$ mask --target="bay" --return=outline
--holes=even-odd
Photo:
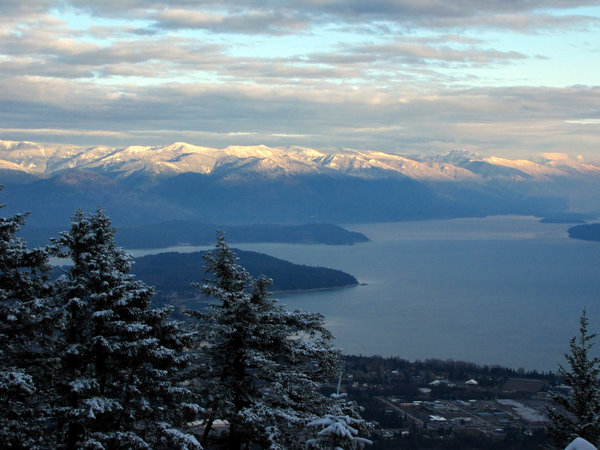
[[[577,333],[579,317],[583,308],[587,308],[591,330],[600,330],[600,243],[571,240],[567,237],[565,224],[541,224],[537,218],[516,216],[498,216],[484,218],[374,224],[346,225],[345,228],[366,234],[372,242],[350,246],[279,244],[235,244],[238,248],[266,253],[295,263],[336,268],[351,273],[366,285],[343,289],[277,295],[289,307],[322,313],[325,317],[327,325],[336,336],[336,343],[345,353],[369,355],[396,356],[411,360],[432,358],[462,360],[485,364],[496,364],[525,369],[556,370],[559,362],[563,363],[570,337]]]

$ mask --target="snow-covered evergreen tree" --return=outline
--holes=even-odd
[[[597,450],[597,447],[593,445],[586,440],[580,437],[578,437],[572,441],[565,449],[566,450]]]
[[[597,446],[600,445],[600,358],[591,356],[591,350],[594,345],[593,341],[597,333],[590,334],[588,330],[588,319],[585,309],[579,320],[579,335],[570,339],[570,353],[566,353],[565,357],[569,365],[569,370],[559,365],[559,374],[562,378],[565,385],[570,388],[570,393],[566,395],[558,395],[553,398],[562,408],[549,408],[548,413],[550,421],[547,427],[547,433],[558,448],[564,448],[577,437],[581,437]]]
[[[360,436],[360,434],[369,434],[373,428],[374,424],[365,420],[360,417],[360,412],[362,408],[355,402],[346,399],[347,393],[340,393],[342,377],[340,373],[336,393],[332,394],[333,403],[330,407],[329,412],[322,417],[309,423],[308,427],[317,428],[316,437],[306,442],[308,448],[330,450],[348,450],[360,449],[367,445],[371,445],[372,441]]]
[[[180,430],[184,422],[198,412],[198,405],[192,401],[192,393],[176,380],[177,372],[188,365],[189,359],[182,351],[189,341],[189,334],[181,329],[178,323],[170,320],[171,309],[154,309],[150,306],[153,290],[130,275],[131,259],[114,241],[115,229],[100,208],[94,215],[86,215],[80,211],[75,213],[70,229],[54,241],[57,256],[71,258],[73,265],[68,274],[57,281],[58,296],[64,309],[64,323],[62,329],[63,346],[59,353],[62,376],[56,383],[61,398],[57,412],[59,432],[58,446],[64,448],[112,449],[117,448],[173,448],[190,449],[201,447],[195,437]]]
[[[45,249],[28,249],[25,243],[15,235],[25,223],[26,214],[0,218],[0,442],[4,448],[21,448],[44,447],[44,440],[49,398],[47,389],[51,364],[47,356],[52,340],[52,326],[53,311],[49,303],[50,285],[48,279],[49,272],[48,257]]]
[[[226,420],[229,425],[226,446],[231,449],[250,448],[254,446],[289,449],[303,447],[302,438],[305,425],[325,413],[330,401],[318,391],[321,383],[335,374],[338,354],[331,346],[331,333],[324,327],[322,315],[296,311],[288,311],[271,298],[267,290],[271,282],[263,276],[255,280],[237,263],[237,259],[225,241],[223,233],[218,232],[216,250],[207,256],[205,270],[211,277],[201,287],[204,294],[218,300],[204,311],[190,313],[199,320],[203,340],[198,348],[203,357],[202,376],[207,382],[204,386],[205,404],[209,411],[203,440],[207,442],[214,420]]]

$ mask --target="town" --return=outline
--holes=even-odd
[[[552,399],[553,394],[564,389],[555,373],[519,370],[496,366],[484,366],[458,361],[425,360],[412,362],[396,358],[344,356],[345,370],[343,385],[349,396],[364,408],[363,418],[377,422],[370,439],[374,441],[373,449],[448,449],[452,448],[471,449],[536,449],[548,442],[545,430],[547,408],[556,406]]]

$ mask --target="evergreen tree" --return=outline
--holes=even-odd
[[[4,448],[21,448],[44,447],[44,440],[49,398],[47,389],[49,369],[52,365],[47,356],[52,340],[52,309],[49,302],[50,289],[48,255],[45,249],[28,249],[25,243],[15,235],[25,223],[26,213],[13,216],[0,218],[0,441]]]
[[[323,381],[330,378],[335,373],[338,354],[330,345],[331,333],[324,327],[322,315],[284,309],[267,292],[270,281],[262,276],[255,280],[236,263],[237,259],[225,241],[223,233],[218,232],[216,250],[206,256],[205,270],[211,277],[201,288],[204,294],[218,300],[203,312],[191,312],[201,325],[202,344],[198,349],[202,355],[202,374],[207,381],[204,387],[205,403],[209,408],[203,442],[207,442],[214,420],[227,420],[229,427],[226,445],[230,449],[250,448],[254,446],[289,449],[303,446],[301,438],[305,425],[326,412],[329,400],[317,391]]]
[[[336,393],[330,395],[334,401],[330,408],[329,412],[323,417],[309,423],[308,427],[314,427],[319,429],[315,438],[307,440],[307,447],[312,449],[337,450],[349,450],[360,449],[367,445],[371,445],[372,441],[362,437],[358,434],[368,434],[373,429],[374,424],[366,421],[360,417],[361,408],[355,402],[346,400],[347,393],[340,393],[341,385],[341,374],[340,374]]]
[[[189,400],[192,394],[175,379],[179,370],[187,366],[190,360],[182,351],[191,338],[178,324],[170,319],[171,309],[151,309],[152,289],[130,276],[131,259],[114,241],[115,230],[100,208],[95,214],[89,216],[80,211],[75,213],[70,229],[54,241],[57,256],[71,258],[73,265],[68,274],[57,281],[58,296],[64,309],[63,340],[59,355],[62,376],[57,385],[61,398],[57,412],[59,430],[58,447],[103,449],[126,448],[174,448],[191,449],[200,447],[195,437],[180,430],[185,421],[198,413],[198,406]]]
[[[548,410],[550,421],[547,427],[547,433],[558,448],[564,448],[577,437],[581,437],[597,446],[600,445],[600,358],[591,356],[591,350],[594,345],[593,341],[598,333],[588,333],[588,318],[584,309],[579,321],[579,335],[570,339],[570,353],[564,354],[569,366],[569,371],[560,364],[559,373],[565,385],[570,386],[570,393],[566,395],[556,395],[554,399],[562,409],[552,408]]]

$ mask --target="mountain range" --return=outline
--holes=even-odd
[[[117,225],[133,225],[175,219],[199,220],[212,223],[258,223],[365,222],[508,214],[548,215],[568,211],[595,213],[600,210],[600,167],[569,159],[560,155],[550,155],[538,162],[482,156],[461,150],[431,157],[410,157],[376,151],[345,150],[328,152],[299,147],[273,148],[262,146],[235,146],[219,149],[178,142],[167,146],[91,147],[0,140],[0,184],[5,186],[0,198],[10,211],[32,211],[29,222],[36,226],[63,225],[77,207],[89,210],[102,205]]]

